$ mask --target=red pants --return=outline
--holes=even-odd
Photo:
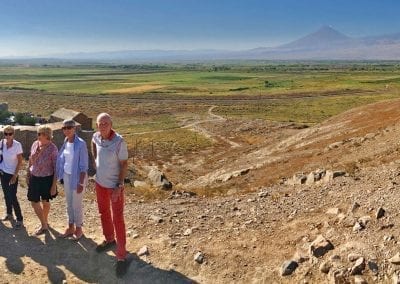
[[[110,242],[116,239],[117,247],[116,254],[117,260],[124,260],[126,257],[126,235],[124,217],[124,193],[122,192],[120,198],[115,202],[111,202],[111,196],[113,189],[103,187],[96,182],[96,191],[98,207],[100,215],[102,225],[103,233],[107,242]],[[112,208],[112,216],[110,209],[110,203]]]

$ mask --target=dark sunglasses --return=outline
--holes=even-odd
[[[4,132],[4,136],[11,136],[15,133],[10,133]]]
[[[69,130],[73,128],[73,126],[63,126],[62,129],[64,130],[68,129]]]
[[[44,136],[46,134],[41,132],[36,134],[39,136],[43,135]]]

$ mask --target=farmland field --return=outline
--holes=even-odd
[[[182,127],[191,123],[207,120],[209,108],[213,106],[213,114],[232,120],[251,120],[260,119],[266,121],[289,122],[311,125],[354,107],[373,102],[392,99],[400,97],[400,64],[396,62],[317,62],[301,63],[279,62],[225,62],[227,63],[126,65],[117,66],[103,65],[0,65],[0,99],[8,102],[11,111],[26,112],[47,116],[60,107],[71,108],[82,112],[94,118],[99,113],[105,111],[110,113],[114,118],[116,129],[126,137],[131,151],[140,145],[141,149],[150,149],[156,145],[157,153],[165,158],[174,153],[183,154],[205,149],[215,143],[208,137]]]

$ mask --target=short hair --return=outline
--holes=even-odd
[[[37,133],[41,133],[45,134],[50,141],[53,138],[52,133],[53,133],[52,129],[48,126],[44,125],[40,125],[37,129]]]
[[[13,126],[9,125],[8,125],[4,127],[3,132],[3,133],[6,132],[11,133],[9,132],[14,133],[15,133],[15,130]]]
[[[110,122],[112,125],[112,118],[108,113],[102,112],[104,113],[101,113],[97,116],[96,123],[98,123],[100,119],[105,118],[107,118]]]
[[[75,127],[76,125],[75,121],[72,119],[65,119],[63,122],[63,126],[70,126]]]

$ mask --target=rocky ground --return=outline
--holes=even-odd
[[[377,104],[357,109],[310,128],[283,126],[281,133],[276,125],[264,130],[277,138],[275,143],[253,136],[257,143],[252,144],[241,135],[246,130],[224,136],[242,146],[226,150],[223,164],[214,153],[200,157],[205,164],[214,159],[215,164],[191,169],[192,175],[201,183],[207,175],[209,190],[223,186],[228,189],[222,196],[202,195],[200,188],[189,189],[182,183],[160,200],[147,200],[134,188],[129,188],[126,201],[126,219],[130,265],[127,275],[119,281],[114,275],[114,257],[113,252],[98,254],[93,250],[102,237],[92,185],[85,194],[85,237],[77,242],[56,238],[66,227],[65,202],[62,194],[53,202],[49,220],[51,228],[50,233],[37,237],[32,235],[38,222],[27,200],[24,184],[18,190],[25,218],[25,227],[17,231],[12,228],[13,222],[0,222],[0,255],[1,283],[24,283],[28,281],[42,283],[166,283],[398,283],[400,268],[399,242],[400,230],[400,162],[398,150],[400,101]],[[342,171],[344,175],[322,181],[315,181],[317,175],[309,173],[321,168]],[[223,181],[211,175],[212,171],[224,174],[234,173],[241,169],[248,169]],[[294,182],[288,182],[294,173],[301,173],[307,178]],[[184,171],[170,171],[172,178],[177,180]],[[259,157],[256,163],[251,163],[253,157]],[[4,204],[1,204],[0,212],[4,212]]]

